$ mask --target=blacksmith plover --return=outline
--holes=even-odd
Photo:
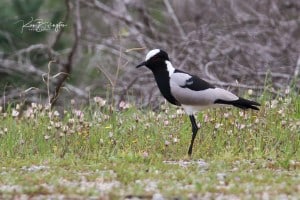
[[[146,60],[135,67],[137,68],[145,66],[152,71],[159,89],[161,93],[170,103],[178,106],[182,106],[185,111],[189,116],[192,127],[192,139],[188,151],[188,155],[191,156],[193,147],[194,140],[199,129],[196,123],[194,115],[196,112],[205,108],[230,105],[243,109],[250,109],[258,110],[259,103],[239,97],[232,93],[224,89],[218,88],[212,85],[196,76],[174,68],[170,61],[168,55],[165,51],[158,49],[152,49],[146,56]]]

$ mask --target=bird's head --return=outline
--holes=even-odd
[[[145,66],[148,68],[153,71],[158,70],[158,69],[163,67],[166,66],[165,62],[170,60],[169,59],[168,55],[165,51],[158,49],[154,49],[150,51],[149,51],[146,56],[145,61],[136,66],[136,68],[143,67],[141,66]]]

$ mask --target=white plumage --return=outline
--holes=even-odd
[[[188,154],[191,156],[194,140],[198,130],[194,115],[195,112],[205,109],[205,108],[232,105],[244,109],[250,108],[256,110],[258,110],[259,103],[242,98],[224,89],[215,87],[207,82],[194,75],[175,69],[171,63],[167,53],[165,51],[158,49],[154,49],[147,53],[145,61],[138,65],[137,67],[145,66],[149,68],[153,73],[159,89],[165,98],[171,103],[178,106],[182,106],[187,114],[188,114],[192,125],[192,139],[189,147]]]

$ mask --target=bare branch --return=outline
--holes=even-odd
[[[81,34],[81,22],[80,15],[79,0],[77,0],[75,3],[74,15],[75,21],[73,27],[74,25],[74,32],[75,40],[72,47],[70,54],[69,52],[67,63],[64,64],[61,73],[61,75],[57,83],[54,94],[51,98],[50,101],[50,103],[52,109],[56,102],[61,88],[65,81],[69,76],[70,75],[73,63],[73,58],[76,52],[79,42]],[[67,4],[70,8],[71,5],[71,3],[69,0]]]
[[[170,0],[164,0],[164,3],[166,7],[174,22],[182,38],[185,40],[187,39],[186,33],[184,31],[175,13],[169,1]]]

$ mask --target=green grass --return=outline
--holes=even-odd
[[[75,198],[124,198],[128,197],[149,198],[160,195],[164,197],[185,199],[190,198],[237,198],[250,199],[295,197],[300,196],[300,97],[293,92],[284,97],[270,100],[265,96],[259,100],[262,104],[260,112],[244,111],[235,108],[213,109],[199,113],[197,120],[201,125],[195,144],[192,158],[188,158],[187,152],[191,137],[191,129],[188,117],[179,108],[163,104],[158,112],[138,109],[134,106],[117,111],[106,105],[102,106],[96,103],[86,108],[79,109],[71,108],[58,116],[57,112],[51,111],[43,106],[34,104],[21,113],[14,105],[0,112],[0,198],[34,197],[43,199],[64,197]]]

